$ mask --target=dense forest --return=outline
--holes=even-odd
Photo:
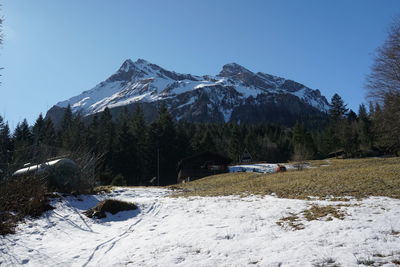
[[[213,151],[230,157],[236,163],[240,162],[240,158],[247,150],[254,161],[279,162],[320,158],[331,156],[354,157],[376,155],[380,153],[399,153],[400,143],[396,129],[393,125],[397,123],[393,117],[399,108],[396,104],[400,99],[399,95],[388,95],[381,104],[370,104],[368,109],[362,104],[357,113],[348,109],[339,95],[335,94],[332,98],[329,113],[329,121],[317,128],[306,128],[304,122],[298,122],[291,128],[269,124],[193,124],[174,121],[166,106],[160,106],[158,117],[155,121],[146,124],[140,105],[132,114],[125,109],[117,118],[113,118],[107,108],[93,118],[89,124],[83,122],[81,117],[72,113],[69,107],[65,113],[60,128],[55,129],[51,120],[40,114],[33,126],[29,126],[26,120],[20,122],[12,134],[6,121],[0,117],[0,167],[3,177],[22,167],[27,163],[41,163],[52,157],[74,154],[90,154],[96,157],[95,177],[100,184],[146,185],[152,177],[157,176],[157,163],[159,162],[160,183],[163,185],[176,183],[178,161],[188,156],[205,151]]]

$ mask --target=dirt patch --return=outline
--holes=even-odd
[[[278,225],[287,230],[301,230],[305,228],[305,226],[302,222],[306,221],[321,220],[330,221],[334,218],[340,219],[342,220],[346,216],[345,212],[341,210],[341,207],[346,207],[350,206],[345,204],[322,206],[314,204],[307,209],[297,214],[293,213],[290,213],[289,216],[281,218],[275,223]]]
[[[330,206],[325,206],[313,205],[308,209],[304,211],[303,212],[304,216],[308,221],[317,220],[326,216],[327,220],[332,220],[332,216],[333,217],[340,219],[344,219],[345,215],[345,213],[339,209],[341,208],[337,206],[328,205]]]
[[[278,225],[286,229],[293,230],[300,230],[304,229],[304,225],[300,222],[300,218],[295,214],[290,214],[290,216],[285,217],[281,218],[277,223],[276,221],[277,225]]]
[[[84,212],[84,214],[90,218],[105,218],[106,216],[106,212],[108,212],[112,214],[115,214],[121,211],[134,210],[138,209],[138,208],[134,203],[130,203],[118,200],[108,199],[100,202],[94,207]]]

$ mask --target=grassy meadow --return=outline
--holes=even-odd
[[[395,198],[400,198],[400,158],[378,158],[356,159],[330,159],[321,161],[310,161],[311,167],[300,171],[294,170],[281,173],[268,174],[248,173],[230,173],[208,177],[187,183],[175,185],[173,188],[181,189],[173,196],[213,196],[236,195],[248,195],[253,194],[258,195],[275,194],[279,197],[287,198],[306,199],[312,197],[318,197],[324,199],[329,199],[342,200],[346,197],[364,198],[370,196],[385,196]]]

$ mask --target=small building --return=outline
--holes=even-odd
[[[185,158],[180,161],[178,165],[178,177],[177,182],[180,183],[194,180],[208,176],[228,172],[228,166],[232,161],[231,159],[217,153],[211,152],[204,152],[199,154]]]

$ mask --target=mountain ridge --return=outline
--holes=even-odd
[[[55,118],[54,114],[70,105],[73,112],[79,113],[83,116],[89,116],[103,111],[105,107],[112,109],[142,103],[158,106],[159,102],[165,102],[176,120],[184,120],[190,122],[258,122],[271,121],[271,114],[263,114],[277,112],[290,113],[292,117],[308,117],[313,114],[320,118],[327,112],[329,105],[326,99],[319,90],[315,90],[295,81],[265,73],[259,72],[255,73],[236,63],[225,64],[217,75],[201,75],[184,74],[171,71],[140,58],[135,61],[129,59],[125,60],[118,70],[105,80],[99,83],[95,87],[67,100],[59,102],[48,111],[48,116]],[[253,110],[255,118],[251,119],[248,110]],[[296,116],[296,112],[300,113]]]

